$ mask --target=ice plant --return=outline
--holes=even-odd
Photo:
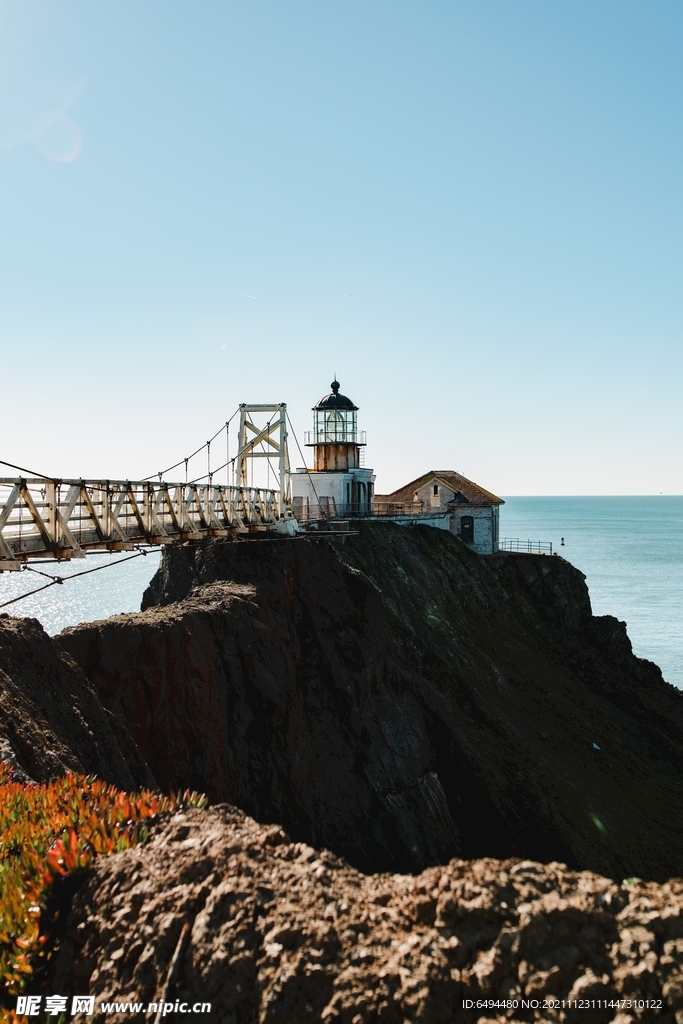
[[[190,806],[204,807],[205,797],[188,791],[181,795],[164,796],[148,791],[129,794],[94,778],[70,773],[49,783],[25,785],[12,780],[10,767],[0,761],[0,993],[19,994],[44,952],[50,929],[45,913],[53,884],[58,877],[86,870],[95,857],[117,852],[144,842],[148,835],[150,820],[163,813]],[[18,1020],[13,1011],[0,1009],[0,1024]]]

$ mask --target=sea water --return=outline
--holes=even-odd
[[[508,497],[501,511],[501,538],[552,542],[553,549],[586,574],[594,615],[611,614],[626,622],[635,654],[658,663],[666,680],[683,689],[683,496],[651,497]],[[158,551],[125,562],[123,555],[92,555],[69,563],[36,565],[41,572],[62,577],[96,567],[99,571],[73,578],[0,610],[38,618],[51,635],[65,627],[139,609],[143,592],[160,563]],[[50,581],[34,572],[0,573],[0,604]]]
[[[84,558],[58,563],[35,563],[26,571],[0,573],[0,606],[13,599],[50,583],[50,578],[59,577],[64,581],[18,601],[0,608],[0,613],[38,618],[48,633],[55,634],[68,626],[105,618],[118,613],[139,611],[142,595],[160,564],[160,552],[152,551],[134,558],[126,553],[94,553]]]
[[[594,614],[615,616],[626,623],[635,654],[658,664],[666,680],[683,689],[683,496],[580,497],[508,497],[500,512],[500,537],[551,541],[554,549],[585,574]]]

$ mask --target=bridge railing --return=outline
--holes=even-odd
[[[42,478],[0,478],[0,570],[19,569],[22,562],[39,558],[67,559],[82,556],[89,550],[127,550],[138,544],[155,545],[207,536],[219,536],[275,526],[279,519],[279,492],[271,489],[230,487],[226,485],[145,481],[62,480]]]

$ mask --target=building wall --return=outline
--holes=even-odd
[[[437,481],[432,481],[418,489],[412,499],[422,502],[424,511],[434,510],[435,511],[446,509],[448,502],[452,500],[454,493],[452,489],[445,487]],[[438,493],[434,495],[434,487],[437,488]]]
[[[390,522],[407,527],[424,526],[428,526],[443,530],[450,531],[450,516],[448,512],[437,512],[433,514],[411,515],[407,514],[403,515],[399,514],[390,516],[378,516],[373,520],[377,524],[384,522]]]
[[[450,529],[456,536],[461,536],[461,520],[464,515],[473,517],[474,533],[474,542],[467,545],[480,554],[492,554],[498,549],[498,536],[499,510],[498,506],[480,506],[469,504],[463,504],[455,507],[450,516]]]
[[[328,505],[326,499],[333,498],[336,511],[342,513],[347,504],[354,502],[352,486],[354,483],[364,485],[363,496],[363,506],[368,509],[372,502],[372,489],[375,478],[372,469],[361,468],[343,472],[321,472],[297,470],[291,474],[291,490],[294,507],[300,504],[293,499],[306,498],[311,509],[320,505]]]
[[[499,509],[497,505],[476,505],[464,503],[451,507],[450,531],[456,535],[461,537],[461,516],[472,516],[474,523],[474,542],[467,545],[480,554],[493,554],[498,548],[498,539]],[[421,501],[424,512],[437,511],[445,511],[455,496],[455,492],[434,478],[416,491],[416,500]],[[433,494],[436,487],[437,493]]]
[[[392,521],[400,521],[402,525],[428,525],[448,530],[462,539],[461,521],[463,516],[472,516],[475,540],[467,545],[478,554],[492,554],[498,549],[499,531],[499,507],[495,505],[478,505],[467,503],[448,505],[454,498],[453,490],[437,482],[438,493],[434,495],[434,482],[425,485],[417,491],[417,500],[422,502],[423,516],[392,517]],[[295,517],[302,503],[295,499],[307,499],[303,505],[308,508],[311,518],[318,518],[320,505],[324,514],[343,514],[347,505],[354,502],[352,485],[361,483],[365,485],[363,507],[360,511],[370,511],[371,499],[368,503],[368,486],[373,486],[375,478],[373,470],[364,468],[350,470],[346,472],[322,472],[298,470],[291,474],[291,488]],[[334,508],[330,508],[330,500],[334,501]],[[301,518],[307,518],[305,511]]]

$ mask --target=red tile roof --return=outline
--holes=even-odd
[[[504,500],[452,470],[431,471],[404,486],[388,495],[374,494],[374,502],[412,502],[416,491],[425,485],[433,481],[442,483],[456,493],[461,493],[468,503],[482,505],[503,504]]]

